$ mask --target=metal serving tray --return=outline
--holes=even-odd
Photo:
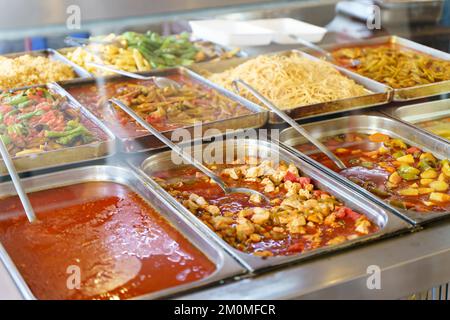
[[[50,90],[67,98],[70,105],[75,109],[79,109],[84,117],[91,122],[105,134],[106,139],[101,141],[91,143],[79,146],[69,147],[22,156],[12,157],[15,167],[18,172],[26,172],[34,170],[48,169],[64,165],[85,162],[105,158],[116,154],[116,139],[112,132],[89,111],[81,106],[69,95],[55,83],[51,83],[44,86],[36,86],[39,87],[45,87]],[[8,174],[3,159],[0,159],[0,177]],[[17,91],[23,89],[16,89],[11,92]]]
[[[306,124],[302,125],[310,134],[319,139],[344,133],[355,132],[370,134],[377,132],[383,133],[395,138],[400,138],[410,145],[418,147],[425,151],[433,153],[436,157],[441,159],[450,157],[450,144],[446,143],[410,126],[384,116],[380,113],[374,112],[369,114],[349,116]],[[358,191],[366,197],[380,204],[399,215],[405,218],[412,223],[418,224],[427,222],[448,216],[450,212],[431,212],[426,214],[410,210],[403,210],[390,205],[366,190],[315,161],[309,158],[309,162],[333,175],[338,180],[347,184]],[[280,135],[280,141],[289,146],[294,146],[306,143],[308,142],[293,129],[289,128],[282,131]],[[311,154],[319,151],[315,150],[304,154]],[[295,154],[303,154],[297,150]]]
[[[450,99],[445,99],[447,100],[442,100],[417,104],[398,107],[391,107],[387,109],[381,110],[381,112],[389,116],[394,118],[399,121],[412,125],[418,130],[423,130],[437,138],[446,141],[448,144],[450,141],[414,124],[422,122],[441,119],[450,117]]]
[[[140,73],[147,76],[159,76],[182,75],[200,83],[206,87],[212,89],[229,98],[239,103],[252,112],[251,114],[220,120],[202,123],[201,129],[200,133],[204,134],[209,129],[214,129],[219,130],[221,135],[226,133],[227,130],[241,130],[253,128],[260,128],[266,124],[268,115],[267,111],[259,106],[241,97],[218,86],[192,71],[183,67],[179,67],[163,70]],[[159,149],[166,147],[154,136],[148,133],[144,133],[135,137],[121,137],[116,135],[121,147],[121,151],[128,153],[133,153]],[[65,81],[59,84],[68,92],[73,87],[89,84],[93,84],[97,81],[104,81],[127,80],[127,77],[113,75],[101,78]],[[194,125],[181,128],[187,130],[192,137],[200,128]],[[169,139],[176,129],[163,132]],[[202,138],[210,138],[219,134],[217,133],[206,135]]]
[[[245,269],[213,242],[209,241],[197,230],[191,226],[188,220],[176,211],[157,193],[136,174],[130,170],[115,166],[91,166],[34,177],[21,180],[27,192],[32,192],[85,182],[98,181],[107,181],[125,185],[138,194],[170,223],[176,229],[213,262],[216,266],[216,271],[211,275],[201,280],[137,297],[133,299],[152,299],[164,297],[200,287],[205,285],[214,283],[227,278],[244,273]],[[0,257],[25,299],[36,299],[5,249],[0,242]],[[0,199],[7,196],[16,194],[12,182],[0,184]]]
[[[328,51],[332,51],[340,48],[355,47],[370,45],[392,44],[396,44],[407,49],[411,49],[423,54],[431,56],[438,59],[446,60],[450,60],[450,54],[422,45],[413,41],[396,36],[384,36],[367,40],[351,42],[343,44],[335,44],[322,46]],[[450,80],[445,81],[399,89],[393,89],[394,92],[393,101],[405,101],[437,95],[450,92]]]
[[[325,247],[295,255],[270,257],[266,259],[242,252],[229,245],[205,224],[194,216],[190,211],[183,206],[153,180],[149,177],[161,170],[166,170],[177,167],[171,159],[171,152],[162,152],[147,158],[141,165],[130,163],[138,172],[146,177],[150,187],[158,192],[188,219],[206,234],[216,241],[250,270],[254,271],[292,262],[298,262],[317,255],[331,252],[391,235],[408,229],[410,225],[394,215],[388,212],[378,205],[366,199],[361,195],[353,191],[344,184],[336,181],[329,175],[300,158],[283,149],[279,148],[276,144],[260,140],[246,139],[229,140],[224,144],[215,142],[211,144],[203,144],[200,152],[207,147],[210,151],[215,145],[226,157],[226,149],[234,151],[234,155],[244,154],[248,156],[260,156],[265,158],[271,155],[289,163],[293,163],[302,170],[303,174],[312,178],[314,182],[320,189],[325,190],[336,196],[353,209],[365,214],[380,227],[379,232],[337,245]],[[198,150],[194,155],[199,156]]]
[[[47,49],[31,51],[23,52],[12,53],[3,55],[2,56],[9,58],[14,58],[25,55],[36,56],[43,56],[48,58],[52,60],[60,61],[70,66],[78,77],[74,79],[81,78],[88,78],[92,76],[88,71],[76,64],[71,61],[61,54],[55,50],[47,47]]]
[[[339,66],[331,65],[343,75],[353,80],[364,87],[368,90],[368,95],[337,100],[300,106],[284,110],[288,115],[296,120],[310,118],[319,115],[324,115],[333,114],[345,111],[357,110],[385,104],[391,101],[393,95],[390,87],[357,74]],[[218,73],[237,66],[253,58],[235,58],[229,60],[192,66],[192,70],[205,75],[208,73]],[[289,50],[274,53],[266,54],[271,55],[279,54],[284,55],[297,54],[313,61],[319,61],[326,62],[318,58],[298,50]],[[282,123],[283,121],[273,113],[270,113],[269,119],[269,123],[273,124]]]

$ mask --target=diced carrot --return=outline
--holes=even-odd
[[[410,154],[414,154],[416,152],[421,152],[421,150],[419,148],[415,147],[411,147],[407,149],[406,152]]]
[[[385,142],[389,141],[390,137],[386,135],[381,133],[375,133],[371,135],[370,134],[369,139],[370,141],[378,143]]]

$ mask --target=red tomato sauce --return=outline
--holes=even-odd
[[[215,271],[215,265],[176,230],[138,195],[125,186],[109,182],[90,182],[36,192],[28,194],[38,217],[38,222],[31,224],[26,220],[18,197],[9,197],[0,201],[0,240],[37,299],[126,299],[195,281],[206,277]],[[68,271],[69,266],[78,266],[80,273],[80,289],[68,289],[67,283],[74,279]]]

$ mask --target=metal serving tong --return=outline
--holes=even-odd
[[[122,102],[115,98],[113,98],[108,101],[115,104],[123,110],[129,115],[136,120],[139,124],[150,132],[182,158],[189,163],[195,167],[211,179],[227,194],[236,193],[251,194],[255,194],[260,196],[266,203],[271,201],[263,194],[255,190],[247,188],[239,187],[231,187],[227,186],[223,180],[211,170],[204,165],[189,154],[188,154],[181,148],[175,144],[138,115],[130,108]]]
[[[30,223],[34,223],[37,219],[28,197],[21,183],[20,178],[16,170],[12,160],[6,146],[0,137],[0,152],[6,167],[11,178],[17,193],[20,199],[28,219]]]
[[[103,40],[87,38],[81,38],[77,37],[67,36],[64,40],[65,43],[71,46],[85,46],[93,44],[108,45],[115,45],[119,47],[123,47],[123,45],[119,42],[121,41],[113,40]]]
[[[299,38],[294,39],[299,43],[307,47],[324,55],[325,59],[330,62],[335,63],[339,65],[343,65],[341,63],[337,63],[336,59],[333,56],[330,52],[318,46],[313,43],[306,40]],[[345,65],[342,67],[356,67],[360,65],[360,61],[356,59],[352,59],[349,65]]]
[[[111,72],[132,78],[142,80],[153,80],[156,86],[162,89],[168,87],[172,87],[178,89],[182,86],[175,81],[164,77],[152,76],[145,76],[131,72],[126,71],[118,69],[108,65],[100,64],[93,62],[88,62],[87,64],[96,68]]]
[[[288,123],[292,127],[313,144],[322,152],[326,155],[342,170],[347,168],[343,162],[337,157],[324,145],[318,140],[312,136],[302,127],[295,121],[284,112],[277,107],[267,99],[263,96],[251,86],[239,78],[233,81],[233,85],[238,93],[239,91],[238,83],[243,86],[268,108],[278,116]]]

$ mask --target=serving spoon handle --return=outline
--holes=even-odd
[[[5,144],[4,143],[3,139],[0,138],[0,152],[3,160],[10,176],[12,180],[13,184],[20,199],[28,219],[30,223],[34,223],[37,219],[28,197],[21,183],[20,178],[16,170],[12,160]]]
[[[268,108],[278,116],[285,121],[292,127],[307,139],[313,144],[322,152],[326,155],[341,169],[345,169],[346,167],[344,163],[337,157],[324,145],[320,141],[314,137],[306,130],[284,112],[267,99],[247,83],[240,79],[233,80],[233,85],[238,93],[239,91],[238,83],[243,86]]]

